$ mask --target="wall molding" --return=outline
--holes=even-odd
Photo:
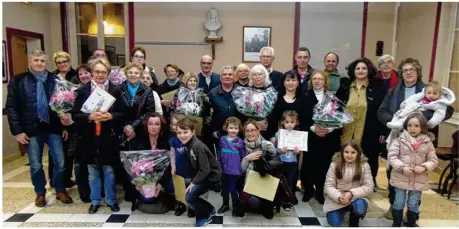
[[[368,2],[364,2],[363,7],[363,13],[362,28],[362,32],[361,49],[361,57],[364,57],[365,55],[366,36],[367,23],[368,15]]]
[[[441,12],[442,2],[438,2],[437,4],[436,15],[434,33],[432,49],[431,60],[429,76],[429,81],[431,81],[433,80],[435,65],[437,49],[437,45],[438,39],[439,28],[441,16]]]
[[[62,50],[68,53],[69,52],[68,31],[68,24],[67,7],[67,3],[65,2],[60,2],[60,10],[61,24],[62,42]]]

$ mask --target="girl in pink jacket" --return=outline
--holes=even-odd
[[[421,113],[415,112],[408,116],[404,123],[404,130],[400,137],[394,140],[393,144],[389,147],[388,158],[389,162],[393,169],[391,173],[390,184],[395,188],[395,198],[392,211],[393,217],[393,227],[400,227],[403,220],[403,211],[406,201],[408,206],[407,219],[406,226],[411,227],[415,225],[419,211],[419,207],[422,191],[429,189],[428,180],[428,172],[432,171],[437,166],[438,162],[435,149],[430,138],[426,135],[428,128],[426,119]]]
[[[354,140],[352,140],[343,146],[342,151],[334,155],[328,171],[326,177],[324,188],[324,192],[326,196],[323,209],[327,216],[328,224],[333,227],[340,227],[344,220],[345,211],[351,211],[349,218],[349,227],[358,227],[359,221],[367,212],[368,204],[365,198],[373,192],[374,184],[369,164],[367,162],[368,159],[362,155],[362,151]]]

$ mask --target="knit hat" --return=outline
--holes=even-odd
[[[182,83],[186,86],[185,87],[187,86],[187,82],[192,78],[196,78],[197,83],[199,86],[199,78],[197,74],[192,72],[187,72],[181,79]]]

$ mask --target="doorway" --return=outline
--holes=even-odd
[[[12,57],[15,63],[14,62],[13,69],[13,75],[16,75],[23,72],[27,71],[28,64],[27,61],[28,57],[27,56],[27,39],[22,37],[14,36],[13,35],[11,42]]]

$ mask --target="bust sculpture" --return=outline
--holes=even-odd
[[[217,36],[217,32],[222,26],[222,25],[219,19],[218,12],[216,8],[217,7],[212,6],[209,10],[207,15],[207,19],[204,24],[205,28],[209,31],[209,36],[208,34],[207,38],[220,38]]]

